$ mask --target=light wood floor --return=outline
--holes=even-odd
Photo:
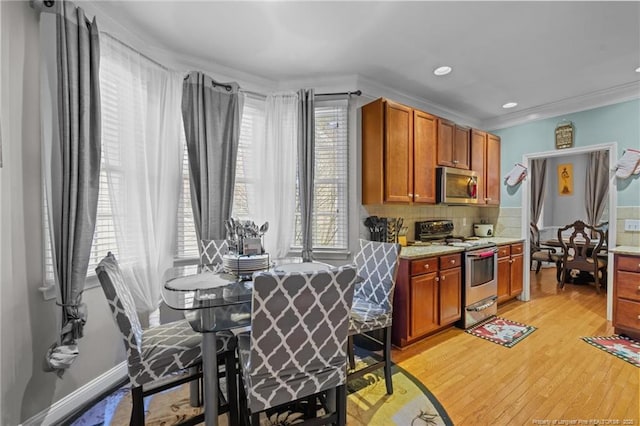
[[[639,387],[640,369],[584,342],[579,337],[613,335],[611,323],[606,321],[606,294],[598,295],[592,286],[566,284],[564,290],[558,290],[555,278],[555,269],[544,269],[538,274],[531,273],[531,302],[512,301],[499,307],[498,316],[537,327],[536,331],[512,348],[507,348],[470,335],[457,328],[449,329],[414,345],[403,351],[393,350],[393,360],[420,380],[440,401],[456,425],[531,425],[546,420],[552,425],[554,420],[585,421],[592,423],[563,423],[568,424],[640,424]]]

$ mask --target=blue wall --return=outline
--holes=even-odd
[[[618,158],[626,148],[640,149],[640,99],[617,104],[538,121],[503,129],[492,132],[501,137],[501,176],[505,176],[512,168],[516,162],[521,162],[524,154],[555,150],[555,128],[563,119],[573,122],[574,128],[574,147],[581,147],[610,142],[618,142]],[[635,175],[629,179],[617,181],[618,197],[618,206],[640,206],[640,175]],[[501,207],[521,207],[521,187],[507,189],[503,184],[501,196]],[[581,183],[575,182],[576,186]]]

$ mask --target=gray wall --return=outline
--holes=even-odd
[[[586,220],[585,202],[586,178],[587,154],[581,154],[547,159],[547,184],[543,212],[543,226],[563,226],[576,220]],[[574,189],[572,195],[559,195],[559,189],[557,165],[569,163],[573,165],[573,179]]]
[[[1,101],[3,166],[0,170],[0,379],[1,406],[0,425],[16,425],[45,410],[52,404],[99,376],[125,359],[122,340],[113,323],[104,295],[99,287],[87,290],[83,299],[88,306],[88,321],[83,339],[79,342],[80,356],[62,378],[43,370],[43,359],[48,348],[57,338],[57,309],[53,300],[45,301],[38,289],[43,281],[40,152],[39,36],[38,15],[26,2],[4,2],[0,3],[1,13]]]

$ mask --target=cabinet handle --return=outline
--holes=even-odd
[[[460,162],[457,160],[453,160],[453,164],[457,164]]]
[[[440,279],[439,277],[435,277],[435,281],[437,282],[441,280]]]
[[[493,199],[491,198],[484,198],[485,201],[490,201]]]
[[[429,269],[430,265],[427,263],[428,264],[424,264],[424,268],[427,269]]]
[[[511,259],[510,258],[509,263],[513,263],[513,260]]]
[[[409,197],[413,197],[413,194],[411,193],[408,194]]]
[[[415,197],[420,197],[420,195],[418,194],[414,194]]]
[[[455,264],[456,263],[455,259],[454,259],[450,260],[451,265],[452,264]]]
[[[441,278],[443,282],[445,280],[446,276],[443,276]]]

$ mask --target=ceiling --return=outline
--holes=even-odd
[[[640,97],[640,73],[635,71],[640,65],[640,2],[365,2],[264,2],[108,1],[99,3],[98,9],[149,46],[191,57],[203,63],[211,63],[276,83],[351,76],[427,102],[474,123],[484,123],[490,128],[517,119],[522,121],[569,112]],[[454,71],[445,77],[436,77],[432,70],[444,64],[452,66]],[[511,101],[519,103],[517,107],[506,111],[501,105]]]

